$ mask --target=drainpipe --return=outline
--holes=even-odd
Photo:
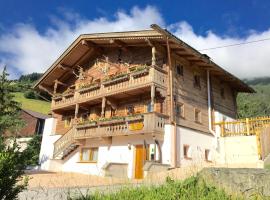
[[[216,132],[213,130],[212,125],[212,108],[211,93],[211,89],[210,76],[210,72],[211,71],[207,70],[207,86],[208,102],[208,109],[209,125],[209,129],[210,133],[214,135],[215,137],[215,146],[213,147],[217,148],[218,144],[218,140]]]
[[[171,57],[169,42],[169,38],[167,37],[166,39],[168,59],[169,70],[169,74],[170,86],[169,84],[170,92],[170,123],[173,127],[172,126],[171,139],[171,167],[176,169],[177,165],[177,127],[175,119],[174,111],[174,107],[173,88],[173,77]]]

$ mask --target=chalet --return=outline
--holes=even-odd
[[[199,52],[169,32],[156,25],[151,25],[151,30],[89,34],[80,35],[52,65],[44,74],[36,84],[34,89],[46,91],[52,96],[51,112],[53,117],[45,125],[40,156],[41,168],[46,170],[78,172],[106,176],[116,176],[134,178],[143,178],[148,171],[165,169],[186,166],[194,162],[227,164],[256,165],[262,160],[261,154],[257,148],[258,138],[255,133],[245,128],[251,124],[240,121],[233,122],[240,126],[237,137],[229,137],[235,133],[230,128],[232,121],[235,121],[237,112],[236,97],[239,92],[251,93],[255,91],[236,77],[223,69],[215,63],[206,55]],[[238,149],[244,136],[243,151]],[[241,128],[249,131],[241,135]]]
[[[24,124],[24,126],[16,135],[20,137],[32,137],[35,135],[42,135],[44,129],[45,121],[46,119],[50,118],[50,116],[27,109],[22,109],[20,114],[20,118],[23,120]],[[7,133],[4,135],[9,136],[11,135],[11,133]]]

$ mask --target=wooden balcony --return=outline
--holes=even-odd
[[[160,134],[164,133],[164,126],[166,122],[168,117],[166,115],[152,112],[153,113],[147,113],[133,116],[114,118],[104,120],[96,122],[87,123],[82,125],[78,125],[75,127],[76,131],[75,132],[74,139],[82,139],[100,137],[119,136],[124,135],[145,134],[149,133],[156,134]]]
[[[145,69],[138,71],[131,72],[122,76],[114,78],[108,80],[104,80],[99,84],[92,84],[87,87],[84,87],[76,90],[72,95],[66,96],[61,96],[53,99],[52,104],[52,109],[58,109],[69,106],[74,105],[77,103],[81,103],[101,98],[106,95],[107,96],[114,95],[134,90],[149,86],[153,84],[157,87],[161,88],[166,89],[167,79],[167,73],[163,70],[157,67],[150,67]]]

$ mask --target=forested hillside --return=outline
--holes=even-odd
[[[250,117],[261,116],[270,115],[270,77],[265,77],[261,78],[249,79],[244,80],[245,82],[255,89],[257,93],[253,94],[239,94],[237,99],[238,109],[238,116],[239,118]]]
[[[15,100],[20,103],[22,108],[31,110],[42,113],[47,114],[50,112],[50,102],[44,100],[44,97],[48,99],[50,99],[49,95],[43,94],[39,94],[35,91],[32,88],[33,84],[39,79],[42,74],[37,73],[33,73],[31,74],[23,75],[17,80],[13,80],[12,82],[14,97]]]

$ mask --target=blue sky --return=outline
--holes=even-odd
[[[171,31],[179,37],[198,49],[202,49],[248,41],[270,38],[270,1],[264,0],[234,0],[220,1],[212,0],[166,1],[142,0],[132,1],[128,0],[122,1],[109,1],[101,0],[97,1],[77,0],[49,0],[45,1],[27,0],[12,0],[6,1],[0,0],[0,49],[0,67],[7,64],[13,77],[34,71],[43,72],[79,34],[84,33],[146,29],[152,23],[157,23]],[[210,55],[212,59],[226,69],[242,78],[249,77],[270,75],[268,68],[270,61],[269,55],[270,49],[270,41],[265,42],[204,52]]]

